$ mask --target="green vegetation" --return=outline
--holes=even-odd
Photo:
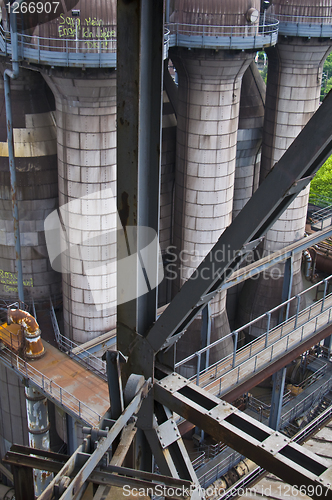
[[[327,206],[332,204],[332,155],[319,170],[311,182],[310,194],[309,201],[312,203],[322,207]],[[332,89],[332,53],[331,51],[324,64],[320,99],[322,102],[328,92]],[[256,61],[259,70],[265,82],[267,81],[267,73],[268,65],[264,65],[264,51],[260,51],[256,56]]]
[[[323,70],[323,74],[320,99],[322,101],[329,91],[331,90],[332,86],[332,51],[327,58],[324,64]]]
[[[266,85],[267,81],[267,77],[268,63],[266,55],[264,51],[259,51],[256,56],[255,61],[257,65],[261,75]],[[264,64],[265,61],[265,66]]]
[[[319,170],[311,182],[309,201],[314,204],[324,207],[332,204],[332,156],[331,156]],[[322,102],[328,92],[332,89],[332,53],[331,51],[324,64],[320,99]]]
[[[319,206],[326,206],[332,204],[332,155],[329,158],[319,170],[311,182],[309,202],[316,204]]]

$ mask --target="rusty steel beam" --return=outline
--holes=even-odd
[[[154,391],[155,399],[159,402],[207,432],[218,441],[222,442],[251,459],[264,468],[294,486],[312,487],[315,494],[311,496],[316,500],[323,498],[332,500],[332,468],[327,460],[318,456],[294,442],[279,432],[275,431],[234,407],[214,396],[175,373],[173,374],[154,384]]]
[[[149,473],[115,465],[111,465],[107,467],[102,467],[97,471],[93,471],[87,479],[87,481],[95,484],[106,486],[129,487],[137,490],[141,488],[156,494],[161,491],[166,492],[168,497],[176,499],[187,499],[192,488],[192,482],[159,474]],[[29,469],[37,469],[41,470],[45,469],[55,473],[61,472],[63,456],[56,453],[50,454],[48,458],[44,457],[40,450],[21,446],[21,452],[15,451],[8,451],[6,457],[6,462],[15,467],[19,475],[16,477],[22,477],[26,478],[30,476]],[[76,474],[73,470],[68,477],[72,477]],[[23,500],[27,500],[28,496],[23,496]],[[68,459],[70,457],[64,456]]]
[[[146,381],[125,409],[121,415],[112,426],[108,432],[104,431],[106,436],[99,439],[97,448],[90,454],[87,448],[87,440],[81,445],[77,449],[44,491],[39,497],[39,500],[52,500],[54,493],[59,486],[62,479],[70,476],[76,468],[80,466],[79,470],[72,481],[68,483],[63,494],[60,496],[61,500],[74,500],[79,493],[85,482],[113,443],[114,439],[118,436],[128,421],[139,409],[143,400],[146,396],[150,385],[150,381]]]

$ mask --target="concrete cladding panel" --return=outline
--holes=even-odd
[[[56,98],[57,124],[59,199],[60,211],[66,215],[65,225],[69,241],[74,245],[77,251],[71,251],[69,259],[63,258],[63,294],[65,334],[78,343],[85,342],[116,327],[116,203],[113,210],[110,195],[116,196],[116,80],[114,70],[100,70],[74,71],[58,70],[44,76]]]
[[[171,4],[171,21],[180,23],[189,24],[224,26],[243,26],[250,23],[247,18],[247,14],[249,9],[253,8],[260,11],[260,0],[226,0],[222,1],[218,0],[174,0]]]
[[[53,98],[43,79],[38,73],[21,69],[19,78],[11,82],[15,160],[17,183],[17,193],[22,251],[22,261],[25,296],[26,300],[33,298],[35,303],[48,301],[50,296],[57,299],[61,292],[61,275],[52,270],[48,257],[44,234],[44,220],[50,212],[57,208],[58,198],[56,132],[52,104]],[[5,109],[3,105],[0,117],[0,298],[8,300],[17,299],[17,279],[15,267],[15,254],[8,151]],[[1,78],[0,91],[3,97],[3,79]],[[5,66],[1,65],[0,70],[3,74]]]
[[[178,275],[174,283],[174,294],[193,272],[231,221],[233,203],[234,181],[240,96],[242,76],[252,60],[253,55],[245,52],[207,51],[202,50],[192,51],[177,49],[170,54],[179,76],[178,113],[175,189],[174,243],[177,253]],[[230,332],[225,311],[225,294],[223,293],[211,303],[212,329],[212,341]],[[183,357],[200,347],[200,320],[196,320],[190,328],[192,335],[183,337],[178,344],[177,352]],[[212,354],[210,359],[211,363],[229,352],[232,342],[228,341]],[[190,375],[190,370],[184,374]]]

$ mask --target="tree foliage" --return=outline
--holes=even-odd
[[[332,204],[332,156],[331,155],[327,161],[324,164],[318,171],[314,178],[311,182],[310,193],[310,202],[319,205],[328,205]]]
[[[331,90],[332,86],[332,52],[331,52],[325,61],[323,69],[323,73],[321,91],[320,98],[321,102],[330,90]]]

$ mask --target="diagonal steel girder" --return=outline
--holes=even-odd
[[[305,488],[307,492],[312,492],[311,497],[317,500],[323,498],[332,500],[332,467],[328,461],[303,448],[284,435],[259,422],[255,419],[197,386],[178,374],[174,373],[154,384],[154,396],[157,401],[171,410],[207,432],[218,441],[222,442],[251,459],[264,468],[294,486]]]
[[[163,313],[150,329],[148,333],[140,332],[145,338],[139,340],[156,353],[174,343],[183,333],[208,301],[212,299],[224,281],[236,268],[250,247],[252,248],[265,234],[272,225],[295,198],[301,190],[305,188],[320,167],[330,155],[332,150],[332,130],[330,126],[332,107],[332,94],[330,93],[299,135],[271,171],[258,189],[233,222],[225,231],[194,273],[183,286]],[[146,368],[141,366],[142,374]],[[146,372],[145,376],[152,376]]]

